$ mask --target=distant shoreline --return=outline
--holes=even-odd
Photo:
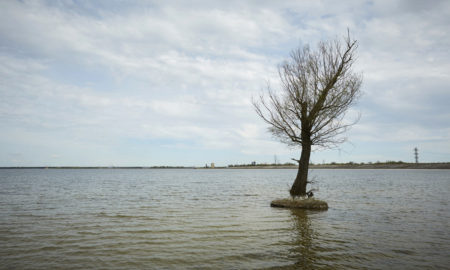
[[[325,164],[313,165],[309,167],[312,169],[450,169],[450,162],[444,162],[440,163],[391,163],[384,163],[362,164]]]
[[[43,166],[17,167],[12,166],[8,167],[0,167],[0,169],[203,169],[207,170],[216,169],[285,169],[296,169],[299,167],[295,165],[266,165],[247,165],[209,168],[201,167],[166,166],[120,166],[116,167],[90,166],[51,166],[47,167]],[[311,164],[309,168],[312,169],[450,169],[450,162],[444,162],[440,163],[383,163],[361,164],[352,163],[338,164]]]
[[[311,164],[308,169],[450,169],[450,162],[443,162],[441,163],[385,163],[359,164],[348,164],[350,163],[342,164]],[[299,167],[295,165],[258,165],[256,166],[243,166],[229,167],[226,169],[296,169]]]

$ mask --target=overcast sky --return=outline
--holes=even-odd
[[[140,166],[169,165],[200,166],[212,162],[221,165],[256,162],[274,162],[274,155],[281,163],[300,156],[300,149],[289,148],[276,141],[267,130],[267,126],[256,114],[251,104],[252,96],[257,96],[269,83],[277,85],[277,65],[289,56],[290,49],[308,44],[314,47],[319,40],[341,38],[349,28],[353,37],[359,41],[358,58],[354,71],[364,73],[363,96],[349,113],[349,117],[361,113],[361,119],[346,135],[348,142],[335,149],[316,151],[311,156],[312,162],[371,162],[391,160],[414,161],[413,149],[418,146],[420,162],[450,161],[450,9],[450,1],[210,1],[14,1],[0,1],[0,166]]]

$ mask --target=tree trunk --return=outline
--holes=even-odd
[[[297,176],[291,188],[290,193],[292,197],[301,196],[305,196],[306,194],[306,189],[308,177],[309,162],[310,158],[311,150],[311,143],[309,142],[304,142],[302,146],[301,156],[299,162],[299,166]]]

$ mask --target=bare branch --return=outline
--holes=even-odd
[[[352,39],[348,31],[342,42],[338,40],[319,43],[316,50],[312,50],[309,46],[295,49],[290,53],[290,58],[282,63],[278,69],[283,94],[277,95],[268,88],[266,97],[260,95],[259,100],[253,102],[257,114],[267,123],[272,134],[283,142],[292,145],[301,145],[308,144],[322,146],[333,146],[346,140],[338,136],[356,122],[346,123],[343,120],[347,111],[359,98],[362,81],[362,75],[354,73],[352,69],[358,45],[357,41]]]

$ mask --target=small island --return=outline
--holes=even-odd
[[[312,197],[305,199],[291,198],[293,199],[283,199],[275,200],[271,202],[271,207],[288,208],[306,209],[311,210],[327,210],[328,208],[328,204],[324,201],[315,199]]]

